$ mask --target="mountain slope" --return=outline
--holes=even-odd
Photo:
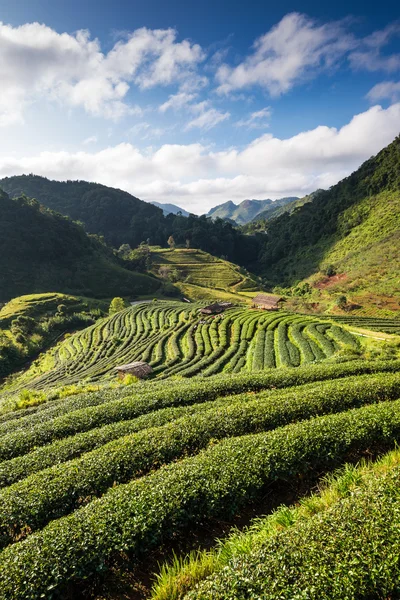
[[[96,297],[104,297],[150,293],[159,287],[159,281],[145,275],[134,273],[123,268],[123,263],[117,259],[109,249],[94,238],[89,237],[79,225],[45,208],[36,201],[24,197],[11,199],[0,189],[0,301],[6,301],[13,297],[29,293],[56,291]]]
[[[21,175],[0,180],[0,186],[12,197],[23,194],[36,199],[47,207],[71,218],[83,222],[87,232],[103,235],[110,244],[117,247],[123,243],[128,243],[133,247],[152,236],[155,228],[163,223],[163,213],[156,207],[149,203],[142,201],[128,193],[121,190],[83,181],[69,181],[65,182],[53,181],[43,177],[32,175]],[[154,239],[154,243],[161,243],[161,239]]]
[[[187,217],[173,214],[164,215],[160,209],[147,202],[143,202],[126,192],[98,184],[81,181],[60,182],[33,175],[24,175],[0,179],[0,185],[11,197],[18,196],[22,193],[34,198],[49,208],[78,221],[82,222],[87,232],[104,236],[107,243],[117,248],[124,244],[128,244],[135,249],[143,240],[153,245],[167,246],[167,241],[172,234],[176,244],[186,245],[188,240],[191,247],[199,248],[218,256],[226,256],[234,262],[245,262],[249,256],[254,261],[258,251],[256,241],[238,231],[226,222],[218,222],[204,216],[198,216],[191,214]]]
[[[168,214],[172,214],[176,215],[181,212],[182,216],[188,217],[190,213],[180,207],[176,205],[167,203],[151,202],[151,204],[159,208],[163,211],[164,216],[167,216]]]
[[[271,281],[290,285],[315,273],[332,263],[337,272],[346,274],[347,288],[355,290],[374,290],[380,293],[395,293],[399,287],[398,268],[400,261],[400,137],[376,156],[368,160],[354,173],[327,191],[321,191],[312,203],[308,203],[295,210],[291,215],[286,214],[268,223],[258,266]]]
[[[290,214],[300,207],[307,203],[312,202],[315,198],[322,190],[316,190],[316,191],[308,195],[301,198],[297,198],[284,204],[281,204],[277,206],[273,205],[260,213],[256,215],[252,222],[257,223],[264,224],[263,222],[271,219],[276,218],[286,213]]]
[[[294,197],[290,197],[286,198],[282,198],[274,201],[269,199],[261,200],[254,200],[246,199],[237,205],[230,201],[212,208],[207,215],[213,218],[229,219],[234,221],[239,225],[244,225],[251,221],[264,211],[274,210],[288,203],[298,199]]]

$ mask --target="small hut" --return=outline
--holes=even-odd
[[[264,310],[275,311],[281,309],[282,305],[285,300],[281,297],[275,295],[263,294],[259,294],[253,298],[253,304],[256,308]]]
[[[153,372],[152,367],[143,361],[137,361],[128,364],[116,367],[114,368],[118,373],[118,378],[123,379],[128,374],[133,375],[140,379],[143,379]]]
[[[232,307],[233,305],[232,303],[228,302],[221,302],[217,303],[211,304],[201,309],[200,312],[203,314],[210,315],[215,314],[219,314],[223,312],[227,309]]]

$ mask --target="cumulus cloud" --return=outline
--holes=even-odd
[[[368,92],[367,97],[372,101],[376,101],[382,99],[389,99],[394,102],[400,98],[400,82],[389,81],[385,81],[380,83],[376,85]]]
[[[79,31],[75,34],[59,33],[47,26],[37,23],[26,24],[19,27],[13,27],[0,22],[0,79],[2,86],[0,102],[0,126],[23,121],[24,111],[29,104],[40,98],[48,98],[69,106],[82,107],[90,114],[116,119],[128,114],[140,114],[141,108],[128,104],[126,97],[132,83],[142,89],[148,89],[158,85],[183,84],[186,80],[195,77],[196,67],[206,57],[200,46],[187,40],[176,41],[177,33],[172,29],[160,30],[138,29],[117,42],[108,53],[103,53],[98,39],[91,39],[89,31]]]
[[[244,149],[230,148],[217,152],[201,144],[178,145],[166,144],[155,150],[143,152],[131,144],[125,143],[96,152],[44,152],[37,155],[21,158],[9,157],[0,159],[0,175],[5,176],[32,172],[59,180],[72,179],[85,179],[124,189],[145,200],[172,201],[194,212],[204,213],[212,206],[227,200],[240,201],[247,197],[274,198],[290,195],[304,195],[320,187],[329,187],[352,172],[365,160],[393,140],[399,132],[400,114],[400,102],[385,109],[379,106],[373,106],[367,111],[353,117],[350,122],[339,129],[321,126],[286,139],[281,139],[267,133],[255,139]]]
[[[265,108],[251,113],[248,118],[237,121],[235,125],[239,127],[246,127],[252,129],[265,128],[269,126],[268,122],[271,115],[271,107],[265,107]]]

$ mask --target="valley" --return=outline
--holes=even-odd
[[[397,598],[399,577],[400,443],[400,138],[395,140],[336,186],[304,196],[221,204],[208,217],[181,212],[175,203],[155,206],[121,190],[83,181],[60,182],[33,175],[7,177],[0,181],[0,383],[0,600],[238,600],[262,598],[274,600]]]

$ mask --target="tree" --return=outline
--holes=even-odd
[[[173,250],[175,247],[175,241],[173,236],[171,234],[170,237],[169,237],[167,242],[171,250]]]
[[[344,309],[345,308],[347,304],[347,300],[346,296],[342,295],[336,299],[336,303],[337,305],[340,309]]]
[[[109,314],[112,315],[122,310],[126,307],[125,301],[120,297],[115,297],[111,302],[109,309]]]

